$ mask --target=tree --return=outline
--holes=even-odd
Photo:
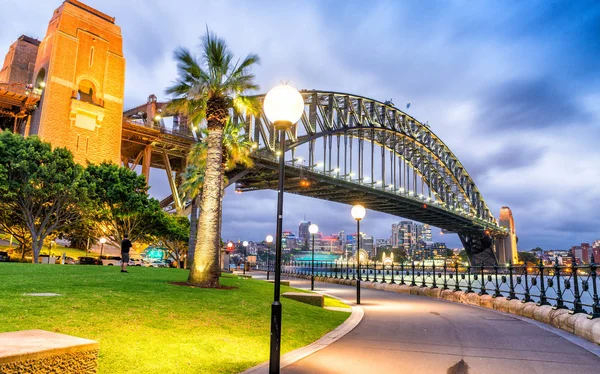
[[[186,253],[190,229],[190,221],[185,217],[176,216],[165,214],[162,218],[155,234],[160,246],[167,248],[168,252],[168,257],[171,257],[176,261],[177,267],[181,267],[181,261],[186,258]]]
[[[178,65],[178,77],[174,85],[167,89],[167,93],[174,96],[169,109],[186,115],[191,123],[198,124],[205,119],[207,132],[206,143],[206,165],[201,200],[201,212],[196,249],[188,282],[210,287],[218,287],[220,271],[218,267],[220,232],[220,215],[224,173],[223,152],[223,131],[230,117],[230,108],[241,113],[245,111],[256,111],[258,107],[256,100],[244,95],[245,92],[258,89],[254,75],[249,72],[251,67],[259,62],[258,56],[251,54],[241,61],[234,62],[233,54],[229,50],[225,41],[208,31],[202,39],[202,60],[199,60],[184,48],[177,49],[175,55]]]
[[[3,222],[2,226],[16,226],[18,230],[26,229],[31,241],[34,263],[38,263],[38,257],[46,237],[74,223],[84,210],[88,208],[88,187],[83,177],[83,168],[75,163],[71,152],[64,148],[52,149],[51,145],[34,136],[26,138],[3,131],[0,135],[0,203],[0,218]]]
[[[468,254],[467,253],[464,249],[460,251],[458,255],[460,262],[465,263],[465,262],[469,262]]]
[[[188,258],[193,259],[194,251],[197,238],[197,214],[196,201],[202,190],[206,167],[207,145],[206,139],[209,137],[205,128],[198,132],[202,140],[193,146],[188,156],[188,166],[184,173],[184,179],[180,189],[184,199],[190,199],[192,202],[190,220],[190,235],[189,243]],[[247,168],[252,167],[253,163],[251,156],[253,143],[249,140],[248,136],[244,131],[244,123],[235,123],[229,119],[225,127],[223,133],[223,167],[225,171],[232,169],[238,165],[242,165]],[[222,186],[226,186],[227,182],[226,178],[223,174]],[[220,207],[219,212],[219,223],[221,220],[222,210]],[[224,191],[220,194],[223,198]]]
[[[518,252],[518,257],[519,261],[527,265],[527,264],[531,264],[535,265],[539,263],[539,259],[538,258],[534,253],[526,252]]]
[[[156,233],[156,227],[160,227],[161,221],[166,213],[161,209],[158,201],[148,196],[145,178],[126,168],[105,162],[98,165],[88,165],[85,175],[90,187],[90,194],[93,204],[97,226],[98,234],[107,238],[109,242],[118,247],[126,233],[132,242],[145,241],[150,238]]]

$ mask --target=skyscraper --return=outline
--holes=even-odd
[[[312,223],[309,221],[301,221],[299,224],[298,239],[300,243],[301,246],[304,246],[304,250],[305,249],[309,248],[307,246],[308,241],[310,238],[309,227]]]
[[[413,248],[420,242],[431,242],[432,238],[431,232],[431,228],[429,225],[425,224],[416,223],[412,221],[401,221],[392,225],[392,232],[391,243],[392,247],[403,248],[410,254],[412,248]]]

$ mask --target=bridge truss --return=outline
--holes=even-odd
[[[319,91],[300,91],[305,101],[305,110],[300,121],[286,133],[286,192],[348,204],[362,203],[367,208],[429,224],[458,234],[473,264],[506,262],[514,256],[504,250],[494,248],[511,232],[500,225],[485,202],[475,183],[457,157],[429,127],[390,104],[346,93]],[[277,162],[280,155],[277,135],[263,112],[257,115],[233,112],[232,120],[243,124],[250,140],[256,144],[255,167],[249,170],[232,170],[228,172],[230,183],[235,183],[238,191],[250,191],[277,188]],[[193,142],[199,138],[190,128],[184,134],[178,128],[178,134],[164,135],[185,137]],[[167,201],[176,204],[178,200],[176,188],[172,188],[175,196]],[[155,147],[161,141],[154,140]],[[129,125],[136,123],[130,120]]]

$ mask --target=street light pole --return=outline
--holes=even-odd
[[[103,246],[106,241],[106,238],[102,238],[100,239],[101,247],[100,261],[102,261],[103,251]]]
[[[279,157],[279,174],[278,189],[277,212],[277,222],[275,264],[274,299],[271,310],[271,333],[270,350],[269,373],[280,373],[281,324],[282,308],[280,301],[280,283],[282,239],[283,200],[285,171],[285,156],[286,150],[285,135],[285,131],[300,119],[304,110],[304,100],[301,94],[294,88],[288,85],[279,85],[270,90],[265,97],[263,104],[265,115],[273,125],[275,129],[279,131],[279,142],[280,146]]]
[[[315,224],[311,224],[309,227],[309,231],[312,236],[312,251],[311,272],[311,290],[314,290],[314,261],[315,241],[315,235],[318,231],[318,226]]]
[[[245,275],[246,269],[246,259],[247,255],[246,250],[247,252],[248,241],[245,241],[241,244],[243,244],[244,250],[243,267],[243,275]]]
[[[270,270],[270,266],[269,262],[270,252],[271,243],[273,242],[273,236],[271,235],[267,235],[266,239],[267,245],[267,280],[269,280]]]
[[[361,272],[360,265],[360,222],[364,217],[366,213],[365,208],[361,205],[354,205],[351,210],[351,214],[357,222],[357,250],[356,254],[357,266],[356,289],[356,304],[360,304],[360,285],[361,277],[360,270]]]

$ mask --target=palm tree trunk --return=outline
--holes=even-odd
[[[218,234],[216,240],[217,240],[216,245],[218,249],[217,254],[216,260],[219,264],[221,262],[219,257],[221,256],[221,244],[222,216],[222,205],[224,193],[223,189],[224,183],[224,174],[221,178],[220,191],[221,192],[219,201],[219,205]],[[224,258],[223,260],[223,265],[224,265]],[[220,268],[224,268],[224,266],[220,266],[222,267]]]
[[[221,186],[221,179],[223,174],[222,157],[223,126],[209,126],[207,141],[208,141],[205,178],[202,192],[201,211],[197,242],[193,262],[188,280],[188,282],[208,287],[218,287],[220,271],[218,264],[217,257],[219,253],[219,246],[214,245],[219,238],[219,230]]]
[[[187,259],[188,259],[186,267],[190,269],[193,262],[196,245],[198,233],[198,205],[200,198],[199,194],[191,199],[190,233],[188,250]]]

